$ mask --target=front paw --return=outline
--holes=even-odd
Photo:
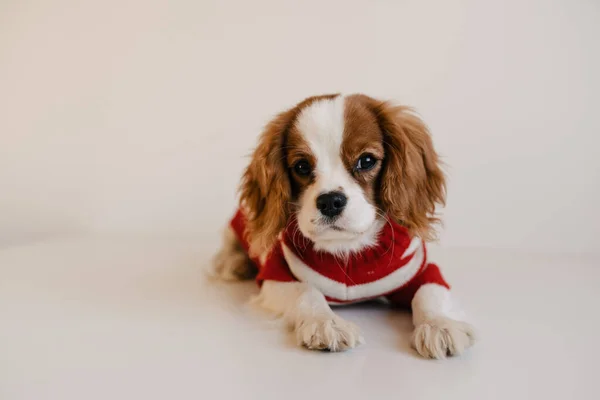
[[[419,354],[427,358],[442,359],[449,355],[451,356],[460,354],[475,343],[475,334],[474,329],[470,324],[444,317],[431,319],[426,321],[415,328],[412,338],[412,344]]]
[[[319,350],[327,350],[335,352],[342,351],[355,347],[363,342],[359,329],[356,325],[336,316],[328,316],[324,317],[312,317],[300,321],[296,327],[296,335],[298,344],[310,349]]]

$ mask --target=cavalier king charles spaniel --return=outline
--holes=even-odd
[[[214,274],[228,281],[256,277],[261,288],[255,303],[285,320],[294,331],[299,345],[312,349],[340,351],[355,347],[363,341],[358,327],[335,314],[330,306],[379,299],[412,310],[415,329],[411,339],[413,347],[424,357],[437,358],[460,354],[475,342],[474,331],[453,305],[449,286],[436,265],[427,259],[425,241],[435,238],[435,204],[445,204],[445,179],[427,127],[409,108],[392,104],[359,94],[345,96],[336,94],[311,97],[278,115],[266,126],[242,179],[240,191],[240,206],[225,232],[224,244],[215,259]]]

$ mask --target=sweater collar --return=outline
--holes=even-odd
[[[372,246],[363,249],[357,252],[352,252],[346,257],[339,257],[325,251],[319,251],[314,248],[314,242],[304,236],[299,229],[296,218],[292,218],[289,222],[283,234],[283,242],[302,259],[309,258],[314,258],[321,260],[325,263],[334,262],[338,262],[341,258],[348,263],[373,263],[388,262],[390,258],[396,259],[400,259],[410,245],[411,239],[407,229],[403,226],[389,219],[382,228],[378,234],[376,243]]]

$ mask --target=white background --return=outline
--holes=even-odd
[[[212,239],[234,209],[237,180],[262,126],[275,113],[310,95],[329,92],[361,92],[415,106],[433,130],[435,144],[449,166],[449,201],[444,213],[446,225],[441,237],[443,246],[512,248],[554,252],[597,252],[600,239],[600,154],[598,150],[600,90],[600,4],[596,1],[276,1],[191,1],[113,0],[97,1],[0,1],[0,244],[48,236],[87,233],[117,233],[178,236],[199,235]]]

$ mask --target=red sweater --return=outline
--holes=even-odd
[[[342,260],[327,252],[315,250],[312,242],[300,233],[295,219],[291,219],[288,225],[268,255],[253,259],[259,270],[257,278],[259,285],[265,280],[285,282],[302,281],[310,284],[321,291],[331,304],[342,304],[358,302],[383,297],[387,297],[393,304],[409,307],[413,297],[419,287],[428,283],[434,283],[449,288],[437,265],[427,262],[425,243],[420,239],[415,237],[411,238],[406,229],[397,223],[386,224],[380,233],[376,245],[349,256],[348,260]],[[239,209],[231,222],[231,226],[245,250],[248,251],[248,242],[244,236],[245,218]]]

